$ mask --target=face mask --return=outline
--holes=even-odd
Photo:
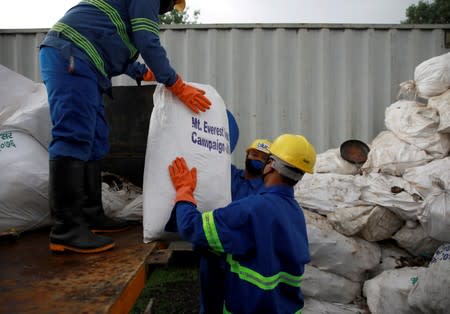
[[[271,159],[269,158],[264,165],[262,175],[263,181],[265,181],[266,176],[272,172],[272,168],[270,168],[270,170],[266,172],[264,172],[264,171],[266,167],[271,161]]]
[[[174,4],[174,0],[160,0],[160,4],[159,15],[162,15],[170,11],[172,11]]]
[[[246,169],[251,175],[258,176],[262,174],[264,168],[264,164],[261,160],[246,159],[245,166],[246,164]]]

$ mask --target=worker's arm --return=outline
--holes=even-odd
[[[159,1],[155,0],[131,0],[128,8],[132,29],[132,41],[140,53],[146,64],[153,72],[157,81],[166,85],[170,86],[174,84],[177,78],[176,72],[171,66],[165,50],[160,43],[159,32],[159,19],[158,15],[159,9]]]
[[[218,252],[223,252],[235,254],[243,254],[250,250],[254,247],[254,243],[251,220],[251,201],[245,200],[234,202],[224,208],[214,210],[202,213],[197,210],[196,203],[193,193],[195,189],[197,180],[195,168],[189,170],[188,166],[183,158],[177,157],[169,167],[169,173],[176,192],[175,200],[176,204],[174,208],[177,228],[182,238],[193,243],[197,247],[209,247]],[[166,231],[169,226],[173,226],[173,212],[170,219],[166,227]]]
[[[235,165],[231,164],[231,181],[230,179],[231,187],[231,196],[233,201],[236,200],[237,196],[239,195],[240,190],[244,185],[245,183],[244,170],[240,169],[238,169]]]
[[[221,252],[235,254],[244,254],[254,248],[254,242],[253,233],[251,229],[251,216],[246,208],[242,207],[241,202],[235,202],[226,207],[202,213],[199,212],[194,204],[185,202],[178,202],[175,207],[176,213],[177,227],[182,238],[193,243],[197,247],[207,247],[212,249],[217,252]]]
[[[132,40],[148,67],[154,75],[155,80],[162,83],[191,110],[196,113],[203,112],[210,108],[211,103],[205,95],[204,91],[185,83],[181,76],[177,74],[170,64],[165,50],[161,45],[159,37],[159,25],[158,23],[159,1],[155,0],[130,0],[129,13],[132,30]]]
[[[231,164],[231,178],[233,178],[237,176],[242,175],[240,174],[244,171],[242,169],[238,169],[234,164]]]
[[[136,81],[138,85],[141,85],[142,80],[143,81],[155,81],[156,79],[152,71],[148,69],[146,65],[136,61],[137,62],[130,63],[127,67],[125,73]]]

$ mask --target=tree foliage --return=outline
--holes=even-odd
[[[424,1],[420,0],[417,5],[413,5],[409,6],[406,10],[406,20],[401,22],[408,24],[450,24],[450,0],[442,0]]]
[[[188,12],[188,8],[187,8],[181,12],[176,11],[178,10],[173,10],[163,15],[159,16],[160,20],[160,24],[196,24],[200,14],[200,10],[194,10],[192,18]]]

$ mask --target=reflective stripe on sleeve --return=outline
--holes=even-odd
[[[227,310],[225,303],[224,302],[223,310],[223,314],[233,314],[231,312]]]
[[[219,238],[218,233],[216,228],[212,211],[208,211],[210,212],[206,212],[202,213],[202,220],[203,230],[209,246],[214,250],[220,252],[224,252],[222,244]]]
[[[109,17],[110,21],[115,25],[117,32],[121,38],[124,44],[126,45],[130,52],[130,58],[134,57],[137,52],[137,50],[133,45],[130,40],[127,33],[125,23],[122,19],[118,11],[112,6],[106,2],[102,0],[84,0],[83,2],[90,4],[94,6],[100,10]]]
[[[132,30],[133,32],[142,31],[147,31],[151,32],[157,36],[159,37],[159,24],[149,19],[143,18],[133,18],[135,19],[131,19]]]
[[[230,270],[239,276],[239,278],[252,284],[263,290],[272,290],[276,288],[278,284],[283,283],[293,287],[300,287],[303,275],[297,276],[284,272],[279,272],[279,273],[269,277],[264,276],[253,270],[247,267],[241,265],[233,259],[231,254],[227,254],[227,261],[230,266]]]

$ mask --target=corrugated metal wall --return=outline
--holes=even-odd
[[[350,138],[357,138],[370,142],[384,127],[384,109],[396,99],[399,83],[413,78],[415,66],[426,59],[450,51],[445,48],[445,31],[450,29],[450,25],[427,26],[359,25],[211,25],[171,26],[162,31],[161,40],[175,69],[187,80],[213,85],[235,115],[240,127],[240,137],[235,156],[237,163],[242,164],[245,147],[255,138],[273,138],[282,133],[288,132],[305,134],[313,143],[319,152],[339,146],[341,142]],[[36,81],[40,81],[37,57],[37,47],[47,30],[9,31],[0,31],[0,63]],[[114,80],[114,85],[127,85],[135,83],[122,75]]]

